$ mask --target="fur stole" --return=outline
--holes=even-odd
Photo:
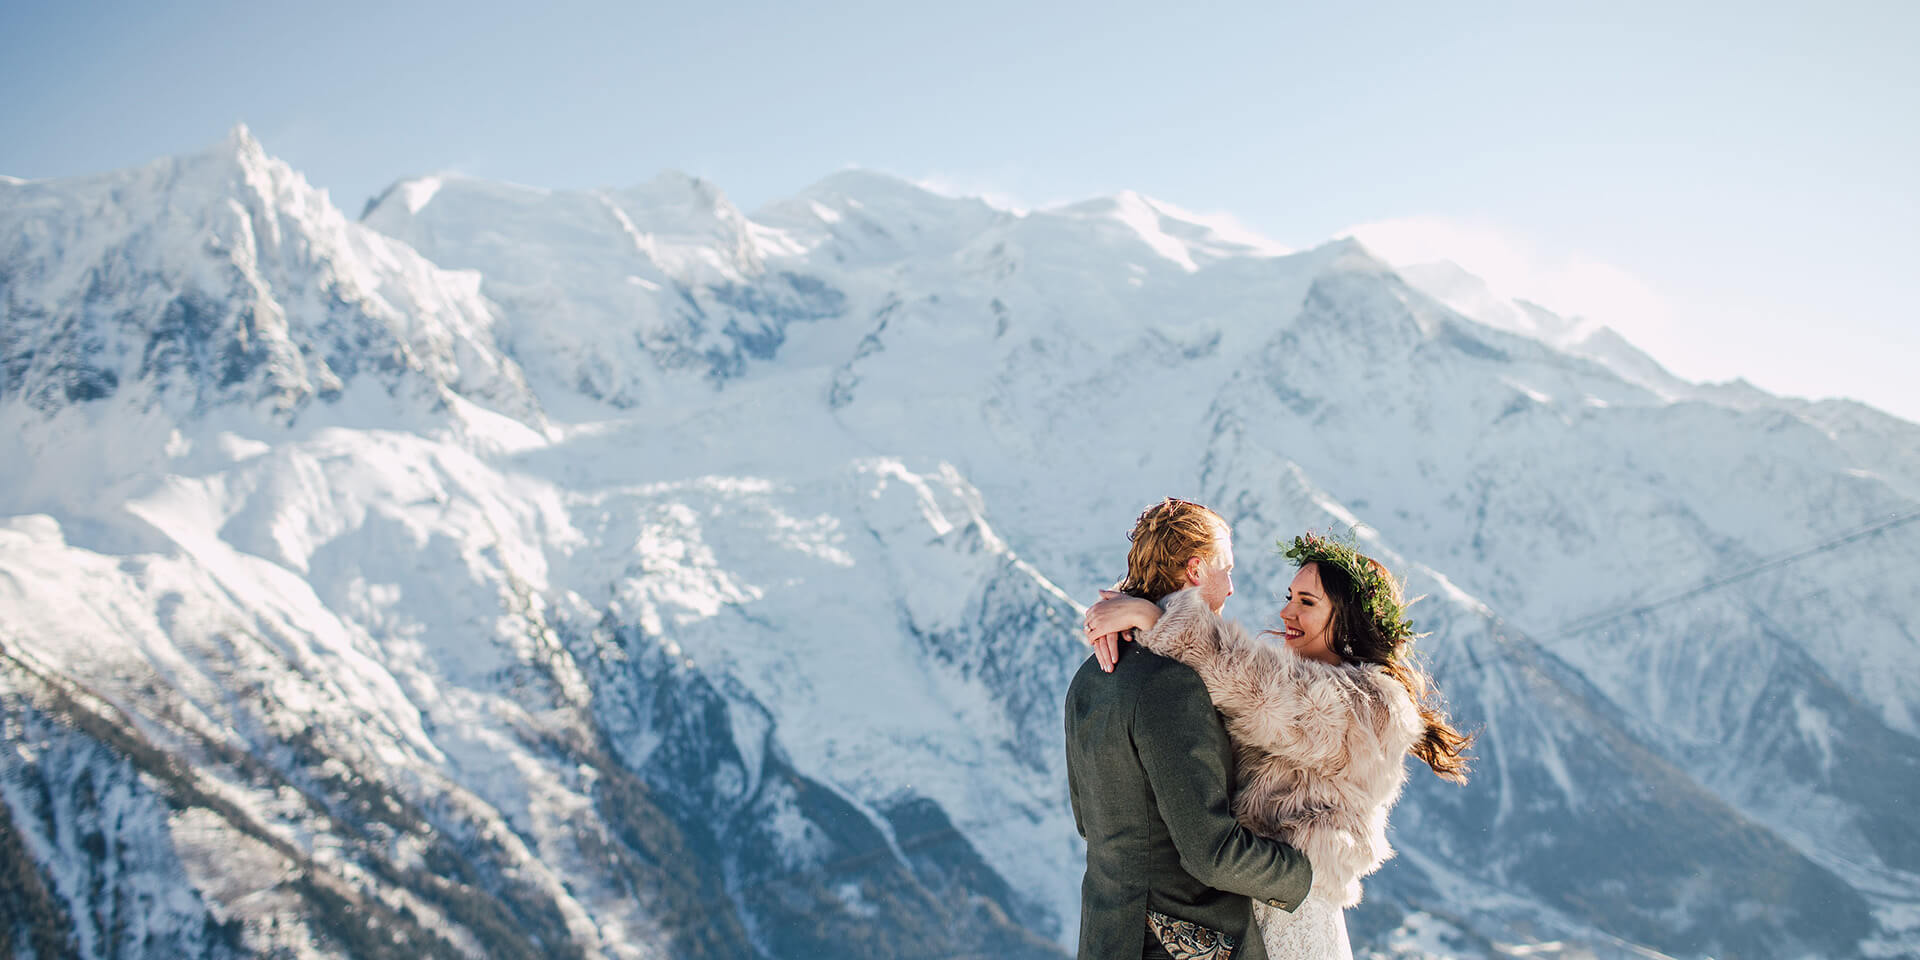
[[[1361,900],[1360,880],[1393,855],[1385,834],[1388,813],[1406,780],[1404,759],[1425,728],[1407,689],[1376,664],[1331,665],[1301,657],[1281,643],[1268,643],[1209,610],[1193,587],[1165,597],[1161,619],[1137,638],[1145,648],[1193,667],[1204,682],[1236,749],[1234,812],[1241,823],[1259,834],[1282,839],[1307,855],[1313,867],[1313,892],[1343,908]]]

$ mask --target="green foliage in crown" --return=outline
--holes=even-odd
[[[1391,658],[1396,660],[1403,656],[1418,637],[1405,613],[1406,604],[1400,603],[1398,585],[1357,550],[1357,535],[1350,543],[1308,532],[1293,539],[1291,546],[1281,543],[1284,556],[1302,568],[1309,563],[1338,567],[1345,572],[1358,593],[1361,604],[1389,644]]]

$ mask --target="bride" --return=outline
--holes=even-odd
[[[1382,565],[1342,542],[1309,533],[1295,538],[1284,555],[1298,566],[1283,609],[1279,645],[1254,637],[1240,624],[1220,618],[1191,587],[1167,594],[1160,603],[1107,590],[1086,616],[1087,638],[1106,667],[1112,661],[1114,637],[1131,631],[1142,647],[1195,668],[1222,716],[1236,752],[1234,814],[1250,830],[1284,840],[1309,856],[1314,873],[1310,895],[1292,914],[1254,902],[1267,954],[1273,960],[1351,958],[1343,911],[1361,900],[1360,880],[1392,855],[1385,833],[1388,812],[1406,780],[1404,757],[1410,752],[1443,778],[1464,784],[1468,767],[1464,751],[1473,738],[1456,730],[1440,708],[1430,680],[1410,654],[1416,635],[1405,616],[1399,585]]]

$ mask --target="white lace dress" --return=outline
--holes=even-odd
[[[1320,895],[1317,889],[1291,913],[1254,901],[1255,916],[1262,932],[1264,945],[1269,960],[1351,960],[1352,955],[1342,909]]]

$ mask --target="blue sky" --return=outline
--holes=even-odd
[[[1226,213],[1283,244],[1304,248],[1353,229],[1390,257],[1446,252],[1508,292],[1610,322],[1682,375],[1710,380],[1742,376],[1779,393],[1853,396],[1920,421],[1920,173],[1920,4],[1616,3],[1568,13],[1570,5],[1382,3],[1357,12],[1327,4],[544,4],[99,4],[13,4],[0,37],[0,173],[40,178],[116,168],[209,145],[240,121],[351,214],[393,179],[445,169],[548,187],[622,186],[672,167],[712,179],[748,210],[852,164],[1028,207],[1133,189],[1200,212]]]

